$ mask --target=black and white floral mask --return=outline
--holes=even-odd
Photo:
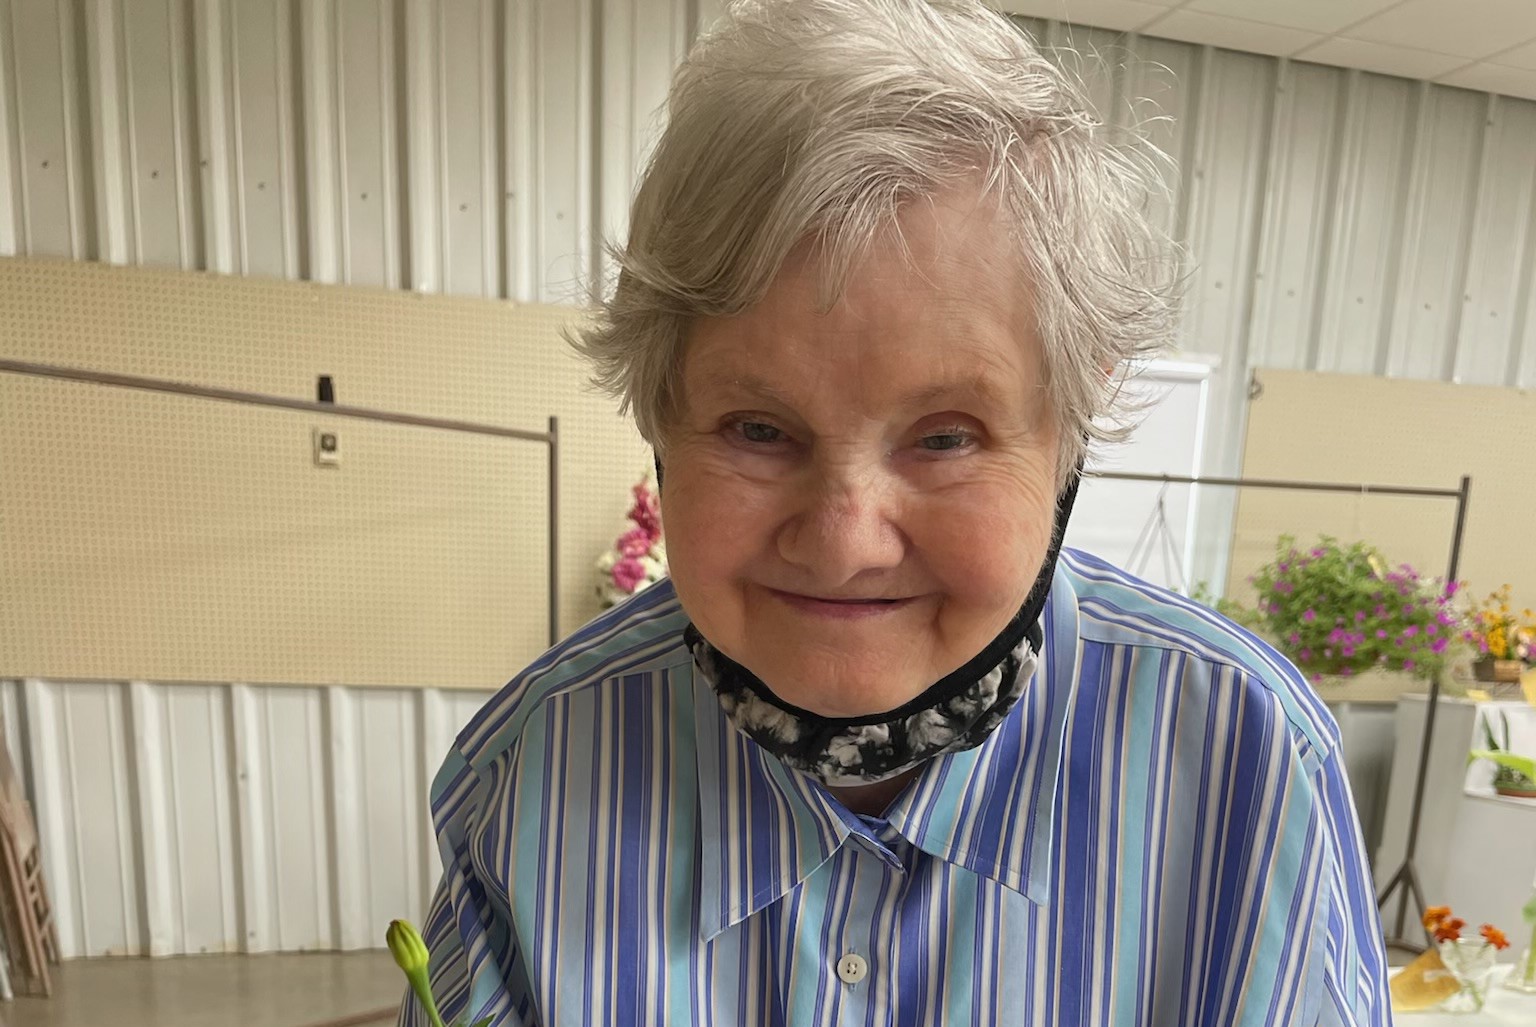
[[[1041,621],[1063,535],[1075,499],[1079,477],[1076,473],[1058,499],[1052,543],[1034,585],[1017,615],[978,655],[903,706],[891,711],[858,718],[830,718],[784,703],[759,678],[718,650],[690,624],[685,630],[685,639],[698,671],[714,689],[728,718],[738,729],[790,767],[833,787],[872,784],[893,778],[940,754],[973,748],[981,744],[1007,716],[1034,675],[1042,642]]]

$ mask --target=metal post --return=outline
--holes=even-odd
[[[138,376],[26,362],[0,358],[0,372],[214,400],[246,405],[489,436],[542,442],[548,440],[544,433],[444,418],[421,416],[361,407],[292,399],[287,397]]]
[[[548,422],[548,500],[549,515],[548,536],[548,643],[552,648],[559,640],[559,440],[558,417],[550,415]]]
[[[1405,936],[1407,904],[1411,896],[1421,920],[1426,907],[1416,870],[1415,859],[1420,830],[1425,787],[1441,684],[1439,673],[1432,677],[1426,700],[1425,719],[1410,811],[1410,821],[1402,863],[1378,898],[1378,907],[1382,906],[1401,885],[1392,935],[1385,940],[1388,946],[1409,951],[1422,951],[1423,947]],[[1446,582],[1455,582],[1458,574],[1470,488],[1470,477],[1463,475],[1456,495],[1457,503]]]

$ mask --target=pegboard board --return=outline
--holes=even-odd
[[[0,373],[0,619],[0,677],[495,687],[541,651],[546,639],[547,451],[544,445]],[[585,383],[585,371],[559,336],[576,311],[472,299],[61,262],[0,260],[0,354],[17,359],[310,399],[319,374],[334,376],[339,403],[542,431],[551,413],[561,418],[561,627],[568,632],[596,612],[591,565],[620,528],[631,484],[649,459],[634,429]],[[340,468],[315,467],[310,438],[316,427],[339,433]]]
[[[1265,369],[1255,372],[1260,387],[1248,404],[1243,475],[1249,477],[1456,489],[1463,474],[1472,477],[1459,574],[1477,596],[1511,583],[1517,608],[1536,604],[1536,552],[1524,543],[1536,504],[1536,479],[1515,470],[1519,448],[1536,435],[1536,394],[1519,389],[1338,374]],[[1253,593],[1245,578],[1273,557],[1276,537],[1289,533],[1306,543],[1324,533],[1347,541],[1362,540],[1380,548],[1392,563],[1409,562],[1425,576],[1446,574],[1456,508],[1454,499],[1242,489],[1238,496],[1228,594],[1249,601]],[[1405,686],[1423,687],[1417,680],[1393,674],[1394,692],[1364,696],[1356,686],[1340,686],[1356,698],[1392,698]]]

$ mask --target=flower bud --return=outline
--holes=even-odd
[[[392,921],[386,933],[386,943],[396,963],[405,974],[413,992],[427,1014],[433,1027],[444,1027],[431,992],[428,975],[429,952],[416,927],[408,921],[398,919]]]
[[[391,922],[386,934],[386,942],[398,966],[408,974],[420,970],[426,969],[428,961],[428,952],[424,942],[416,928],[408,921],[398,919]]]

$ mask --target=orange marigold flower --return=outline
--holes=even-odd
[[[1461,929],[1466,926],[1465,921],[1460,918],[1451,918],[1443,921],[1435,928],[1434,935],[1437,941],[1459,941]]]
[[[1507,947],[1509,943],[1504,933],[1493,925],[1484,923],[1480,930],[1481,936],[1498,950],[1502,950]]]
[[[1448,906],[1433,906],[1426,909],[1423,919],[1423,924],[1426,929],[1432,931],[1444,920],[1450,916],[1452,909]]]

